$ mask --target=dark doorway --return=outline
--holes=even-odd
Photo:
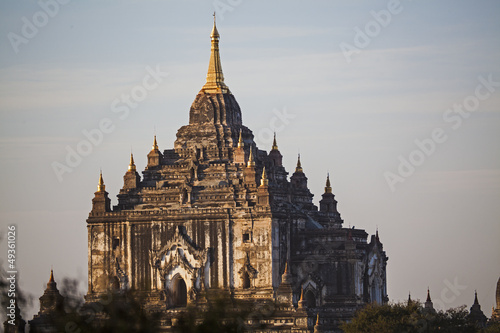
[[[120,290],[120,284],[119,279],[115,276],[114,275],[111,279],[111,288],[113,291],[117,291]]]
[[[183,279],[179,276],[178,276],[174,279],[173,284],[173,303],[174,307],[185,307],[187,304],[187,288],[185,283]]]
[[[308,308],[312,308],[316,307],[316,298],[314,294],[311,290],[308,290],[305,295],[306,304]]]
[[[250,280],[250,278],[248,272],[245,272],[243,275],[243,289],[249,289],[251,285]]]

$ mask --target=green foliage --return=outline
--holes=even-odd
[[[158,331],[158,319],[156,315],[147,313],[143,307],[141,298],[129,291],[125,292],[110,292],[98,302],[87,304],[83,303],[83,298],[78,296],[77,287],[77,282],[64,279],[61,291],[64,291],[66,311],[66,316],[62,320],[58,320],[58,329],[62,332],[87,333],[87,332],[100,333],[153,333]]]
[[[483,333],[500,333],[500,322],[494,322],[496,323],[491,323],[484,331]]]
[[[154,333],[159,331],[159,314],[151,313],[143,309],[144,300],[132,292],[110,292],[97,302],[85,303],[83,295],[78,287],[78,280],[64,278],[59,287],[60,292],[64,299],[64,311],[51,315],[43,315],[43,322],[48,324],[58,332],[75,333]],[[260,327],[259,322],[273,315],[277,308],[276,304],[272,303],[256,308],[252,302],[236,300],[227,292],[218,292],[212,294],[208,301],[199,307],[191,306],[178,310],[173,328],[176,332],[189,333],[234,333],[247,331]],[[0,291],[1,301],[6,304],[8,287],[4,274],[0,270]],[[26,297],[22,297],[20,306],[26,305]],[[246,320],[253,320],[253,324],[248,324]],[[37,329],[31,328],[32,332],[37,333]]]
[[[249,330],[246,323],[247,318],[256,320],[263,319],[269,316],[274,312],[275,308],[274,304],[269,304],[269,306],[257,309],[253,308],[251,303],[231,298],[229,293],[222,292],[216,296],[211,298],[208,303],[204,306],[204,311],[200,311],[200,308],[193,306],[188,306],[184,312],[180,316],[174,328],[176,332],[183,333],[230,333],[245,332]]]
[[[65,299],[65,314],[52,319],[58,332],[87,333],[152,333],[158,331],[159,317],[144,310],[141,298],[130,292],[111,292],[99,302],[86,304],[75,280],[63,279],[60,289]],[[484,329],[478,328],[468,320],[468,312],[464,306],[443,311],[427,311],[417,302],[378,305],[370,304],[358,311],[352,321],[341,326],[345,333],[475,333],[500,333],[500,323],[493,323]],[[174,327],[177,332],[188,333],[230,333],[243,332],[258,328],[259,320],[268,318],[274,314],[276,306],[272,303],[257,309],[250,303],[232,298],[229,293],[218,293],[211,297],[208,302],[200,307],[190,306],[179,311]],[[0,269],[0,303],[5,307],[9,301],[8,292],[9,286],[7,282],[5,272]],[[21,308],[29,304],[31,298],[24,295],[19,288],[16,288],[16,298]],[[253,320],[251,327],[247,326],[247,320]]]
[[[456,308],[451,308],[444,312],[427,311],[417,302],[411,302],[407,303],[400,303],[379,305],[375,304],[371,304],[358,311],[352,321],[348,323],[345,323],[341,326],[345,333],[376,333],[380,332],[389,333],[432,333],[436,332],[443,333],[479,333],[484,331],[476,327],[474,323],[470,322],[467,317],[468,313],[464,306]]]

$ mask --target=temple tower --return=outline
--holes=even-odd
[[[88,270],[89,274],[87,302],[97,302],[111,290],[121,292],[129,289],[140,295],[146,311],[161,313],[162,329],[168,333],[179,314],[189,305],[198,306],[201,312],[214,294],[228,293],[232,298],[261,306],[268,304],[281,304],[274,316],[262,324],[286,332],[320,331],[329,332],[337,330],[342,321],[349,320],[360,307],[371,301],[387,302],[385,267],[388,260],[377,233],[368,244],[368,234],[362,229],[344,228],[328,176],[319,209],[314,202],[299,154],[295,170],[289,179],[275,136],[269,151],[262,150],[256,145],[252,131],[243,125],[240,107],[224,80],[219,49],[220,36],[214,20],[212,32],[209,64],[205,83],[195,97],[189,111],[189,123],[179,128],[172,149],[160,149],[155,135],[152,147],[147,156],[147,167],[139,175],[132,154],[118,197],[118,204],[112,207],[101,174],[88,219]]]
[[[39,298],[40,302],[40,310],[29,323],[31,333],[50,332],[56,332],[55,328],[64,327],[65,321],[64,299],[57,288],[57,285],[54,278],[53,271],[51,271],[50,277],[43,295]]]

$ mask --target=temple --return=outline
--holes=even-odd
[[[90,325],[90,331],[107,331],[101,325],[110,316],[102,311],[111,294],[120,302],[131,295],[139,301],[143,311],[152,314],[159,332],[174,332],[181,316],[194,308],[199,313],[207,312],[219,295],[228,295],[232,304],[248,304],[253,311],[246,315],[241,309],[232,309],[240,318],[241,331],[313,333],[338,333],[340,324],[351,319],[356,311],[371,302],[387,303],[386,271],[387,257],[377,231],[369,237],[363,229],[344,228],[328,173],[318,209],[314,202],[299,154],[293,174],[288,177],[275,135],[270,152],[258,148],[251,130],[243,125],[240,106],[224,81],[219,50],[219,33],[214,23],[211,36],[211,51],[206,82],[196,96],[189,112],[189,124],[179,129],[173,148],[161,151],[155,135],[142,176],[138,173],[132,153],[118,196],[118,204],[112,207],[101,171],[87,222],[88,232],[88,290],[80,315],[84,325]],[[40,301],[40,311],[29,322],[29,332],[57,332],[77,329],[75,313],[67,310],[67,300],[59,293],[52,269],[49,280]],[[489,320],[482,311],[476,294],[468,318],[480,329],[500,323],[500,278],[496,290],[496,305]],[[4,332],[23,333],[26,325],[16,299],[13,311],[15,319],[4,321]],[[429,289],[423,311],[435,313]],[[414,302],[409,294],[408,304]]]
[[[111,292],[136,297],[145,312],[154,314],[161,332],[174,332],[180,316],[193,306],[202,313],[210,308],[210,300],[227,294],[234,304],[249,304],[254,312],[240,318],[245,330],[264,332],[340,332],[339,324],[352,318],[356,310],[371,302],[387,303],[386,271],[387,257],[377,232],[369,238],[365,230],[344,227],[328,173],[318,209],[314,203],[307,176],[299,155],[291,177],[283,164],[276,135],[269,151],[257,147],[252,130],[243,125],[241,108],[224,80],[219,49],[220,36],[214,18],[209,65],[205,83],[194,99],[189,112],[189,123],[179,129],[172,149],[161,150],[155,135],[142,176],[138,173],[132,153],[116,205],[112,206],[101,171],[87,221],[88,235],[88,288],[84,305],[95,312],[84,321],[96,328],[108,317],[94,309],[102,309]],[[68,312],[51,271],[47,286],[40,300],[40,311],[29,322],[30,332],[58,332],[71,328],[74,313]],[[16,301],[13,311],[17,319],[4,322],[5,332],[24,332],[26,324]],[[242,309],[234,309],[240,316]]]
[[[43,295],[39,298],[40,304],[40,310],[29,323],[30,327],[30,332],[33,333],[56,332],[56,327],[60,327],[66,325],[65,318],[64,299],[57,288],[57,285],[54,278],[53,271],[51,271],[50,277]]]
[[[468,319],[474,323],[479,328],[485,328],[487,323],[488,318],[485,316],[481,309],[481,307],[479,303],[477,295],[477,291],[475,291],[475,295],[474,302],[470,309],[469,316],[468,314]]]
[[[275,138],[270,151],[259,149],[255,143],[253,132],[243,124],[240,106],[224,81],[219,50],[219,33],[214,23],[211,38],[211,50],[206,82],[196,96],[189,112],[189,123],[178,130],[173,149],[160,150],[155,135],[142,178],[137,171],[133,157],[123,178],[124,184],[118,195],[118,204],[112,207],[101,174],[88,219],[88,285],[87,302],[96,302],[110,290],[133,290],[143,295],[144,309],[162,314],[163,330],[170,331],[177,315],[185,306],[202,304],[214,291],[226,291],[235,299],[264,303],[285,303],[269,322],[269,331],[312,331],[337,332],[340,322],[351,318],[356,310],[368,302],[387,303],[386,274],[387,257],[377,234],[370,237],[363,229],[344,228],[328,174],[319,209],[314,203],[307,177],[299,156],[295,170],[289,179]]]

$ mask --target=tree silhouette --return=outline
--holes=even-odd
[[[418,302],[411,301],[407,303],[400,303],[379,305],[374,303],[367,306],[357,312],[351,322],[345,323],[341,326],[345,333],[374,333],[379,332],[392,333],[470,333],[497,332],[494,325],[485,329],[478,328],[475,323],[468,318],[468,312],[464,306],[449,309],[445,311],[430,311],[426,309]]]

